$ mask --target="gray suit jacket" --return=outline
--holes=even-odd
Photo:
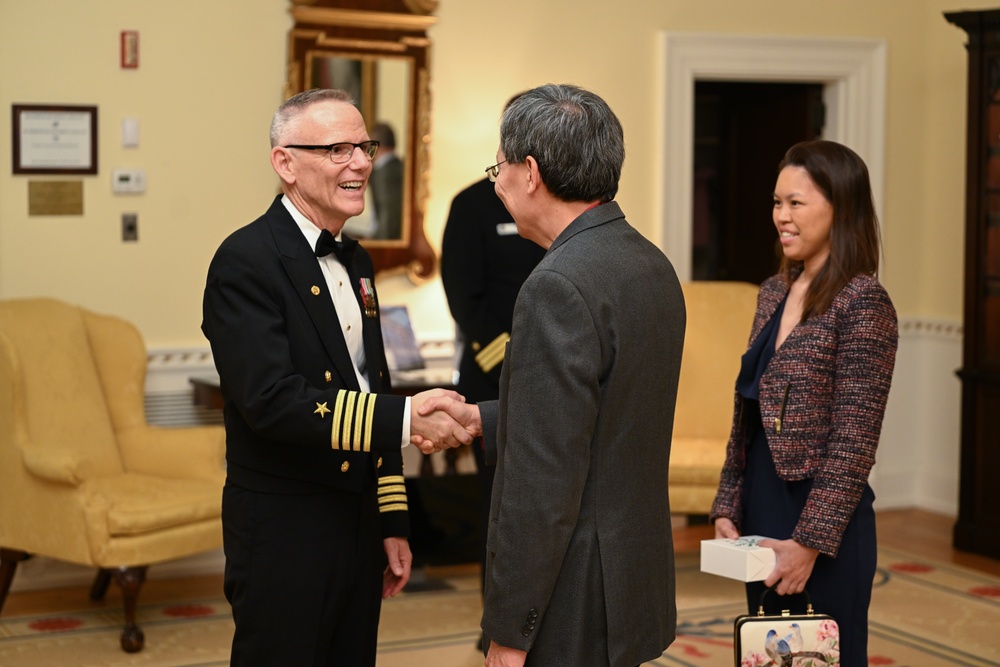
[[[488,536],[483,629],[486,640],[528,651],[528,665],[635,665],[657,658],[674,638],[676,619],[673,549],[667,487],[670,444],[685,325],[685,307],[679,282],[667,257],[628,224],[619,206],[613,202],[586,211],[562,232],[519,292],[510,340],[504,360],[498,401],[480,403],[487,454],[497,465]]]

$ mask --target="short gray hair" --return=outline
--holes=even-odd
[[[300,113],[313,104],[322,101],[335,101],[356,104],[350,93],[337,89],[311,89],[295,95],[282,103],[275,113],[270,126],[270,143],[272,148],[280,144],[290,124],[298,117]]]
[[[620,121],[604,100],[592,92],[573,85],[547,84],[521,94],[512,100],[503,112],[500,130],[500,146],[506,160],[512,163],[522,163],[530,154],[538,164],[542,180],[550,192],[563,201],[610,201],[616,195],[625,155],[623,130]]]

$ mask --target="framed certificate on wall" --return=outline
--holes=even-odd
[[[96,174],[98,169],[97,152],[97,106],[12,105],[12,118],[13,174]]]

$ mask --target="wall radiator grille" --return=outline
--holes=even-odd
[[[193,399],[193,391],[189,390],[148,392],[145,396],[145,411],[147,422],[154,426],[175,427],[217,425],[223,425],[223,418],[222,411],[195,405]]]
[[[206,348],[173,348],[147,351],[148,360],[145,390],[145,411],[147,421],[150,425],[172,427],[215,425],[223,425],[222,411],[196,406],[193,399],[194,393],[190,380],[194,377],[217,376],[210,350]]]

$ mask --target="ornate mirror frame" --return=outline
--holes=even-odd
[[[436,22],[437,0],[291,0],[291,14],[295,23],[290,31],[285,99],[306,89],[331,84],[317,72],[347,67],[357,88],[356,98],[370,133],[375,123],[382,122],[381,96],[393,107],[397,146],[403,162],[402,230],[399,239],[361,239],[371,256],[377,272],[403,270],[414,283],[423,282],[434,274],[437,259],[425,235],[423,223],[428,190],[430,111],[429,39],[425,31]],[[379,88],[379,76],[389,88]]]

